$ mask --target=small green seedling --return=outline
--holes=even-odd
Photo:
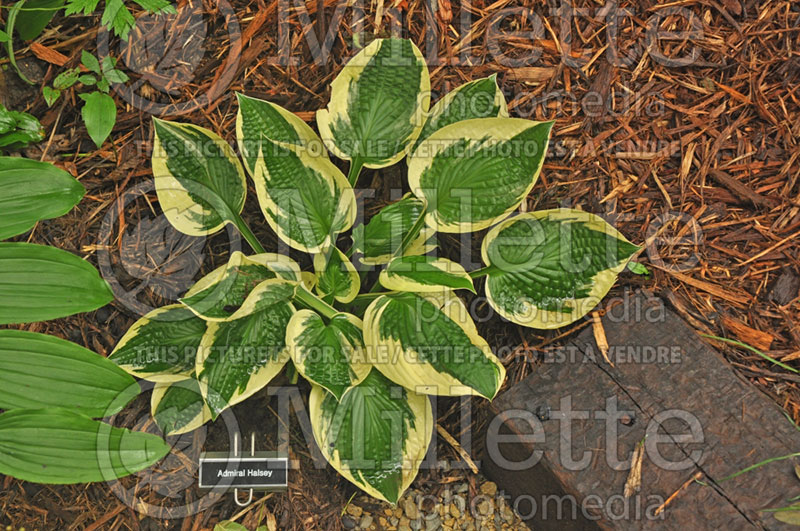
[[[88,133],[95,144],[99,149],[111,131],[115,123],[117,114],[115,102],[108,93],[112,83],[123,83],[129,80],[127,75],[116,67],[117,59],[109,56],[104,57],[101,63],[93,54],[83,50],[81,57],[81,63],[89,72],[82,75],[80,67],[71,68],[61,73],[54,79],[52,87],[43,86],[43,95],[48,106],[52,106],[58,99],[63,91],[79,83],[87,87],[94,86],[98,89],[78,96],[85,102],[81,112]]]
[[[13,111],[0,104],[0,150],[21,148],[41,141],[44,137],[44,130],[40,123],[35,117],[28,113],[19,111]]]
[[[351,59],[332,83],[330,103],[316,114],[320,135],[294,114],[273,103],[240,95],[236,131],[242,161],[219,135],[196,125],[156,120],[152,163],[159,203],[172,226],[186,234],[206,237],[232,224],[246,239],[256,254],[232,253],[228,262],[201,279],[175,304],[155,310],[136,322],[109,357],[135,376],[156,381],[151,412],[166,434],[178,434],[194,429],[265,387],[284,367],[311,382],[309,408],[314,437],[324,456],[343,476],[374,497],[396,503],[416,475],[430,443],[435,420],[428,395],[495,397],[504,381],[505,369],[479,332],[457,290],[477,291],[475,279],[485,278],[483,290],[490,306],[508,321],[534,328],[557,328],[578,320],[599,303],[637,248],[599,217],[579,210],[557,209],[513,215],[532,190],[543,165],[553,123],[511,118],[494,76],[465,83],[430,106],[430,75],[419,49],[409,40],[381,39],[372,42]],[[361,168],[382,168],[407,159],[409,193],[358,227],[355,187]],[[284,244],[313,256],[313,271],[304,271],[290,257],[266,251],[242,219],[249,174],[266,221]],[[483,268],[471,271],[436,253],[435,232],[466,233],[489,229],[482,242]],[[365,266],[382,266],[376,284],[366,285]],[[349,177],[342,174],[327,153],[350,162]],[[353,245],[348,249],[339,248],[349,231]]]

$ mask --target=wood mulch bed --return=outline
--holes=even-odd
[[[396,26],[439,63],[430,66],[435,96],[466,81],[497,73],[512,116],[557,120],[551,152],[541,177],[525,206],[528,210],[568,206],[603,215],[634,243],[647,245],[639,260],[653,272],[649,278],[623,273],[612,297],[624,288],[643,287],[661,296],[698,331],[740,340],[793,367],[800,368],[800,260],[800,4],[787,0],[682,0],[668,3],[623,1],[618,7],[628,12],[610,29],[611,2],[581,0],[573,2],[583,15],[565,19],[545,3],[504,0],[494,2],[437,0],[435,13],[419,0],[391,2],[378,10],[366,2],[366,13],[341,8],[337,0],[318,0],[289,12],[287,32],[278,33],[278,18],[284,2],[231,0],[243,39],[231,41],[224,20],[228,2],[205,2],[209,21],[202,50],[190,45],[177,60],[149,69],[143,95],[186,112],[179,118],[213,129],[234,144],[235,90],[277,102],[308,120],[329,100],[329,85],[351,49],[354,20],[381,37]],[[152,134],[148,109],[118,101],[121,110],[110,143],[96,151],[80,122],[79,99],[71,91],[49,110],[39,92],[60,70],[57,64],[77,65],[81,50],[95,48],[99,17],[61,17],[31,46],[17,46],[20,65],[39,84],[35,89],[21,84],[8,68],[0,74],[0,93],[8,105],[38,115],[50,134],[45,143],[27,150],[27,156],[55,161],[80,179],[88,193],[76,210],[60,219],[39,224],[29,239],[73,251],[95,262],[105,248],[124,291],[155,277],[159,289],[142,289],[135,298],[152,307],[168,301],[187,278],[196,277],[200,252],[206,256],[201,273],[226,260],[229,245],[224,234],[208,240],[202,248],[160,246],[151,234],[146,248],[131,231],[151,208],[141,196],[123,208],[116,207],[121,193],[151,179],[148,147]],[[204,529],[239,512],[229,497],[192,517],[170,521],[138,515],[104,485],[57,487],[33,485],[2,477],[0,523],[42,529]],[[280,529],[340,529],[342,508],[355,489],[329,469],[307,467],[295,475],[288,493],[274,494],[243,517],[250,523],[273,514]],[[479,325],[491,345],[507,349],[508,387],[535,370],[539,352],[590,325],[589,319],[551,333],[513,327],[497,320]],[[107,355],[137,315],[118,302],[96,312],[24,328],[59,335]],[[797,376],[746,350],[715,342],[735,368],[775,399],[795,421],[800,421],[800,393]],[[360,185],[378,189],[367,215],[390,200],[389,188],[405,186],[402,167],[363,173]],[[463,471],[432,470],[422,472],[414,488],[435,493],[466,475]],[[266,399],[255,399],[235,408],[238,417],[248,419],[243,429],[271,426]],[[460,400],[438,400],[439,424],[456,438],[462,433]],[[332,52],[324,64],[314,64],[305,35],[323,35],[335,27]],[[141,499],[166,506],[187,500],[167,499],[136,476],[121,483],[129,489],[139,483]],[[691,39],[647,42],[648,23],[662,30],[699,30]],[[267,247],[274,242],[250,193],[249,220]],[[189,17],[169,26],[171,39],[199,38]],[[295,426],[291,446],[294,456],[309,465],[311,455]],[[658,55],[686,56],[696,50],[697,57],[689,66],[669,66]],[[132,425],[146,417],[147,400],[139,400],[124,421]],[[460,463],[455,449],[439,437],[439,456]],[[284,66],[272,64],[282,49],[291,49],[297,64]],[[102,230],[103,219],[114,209],[120,217],[111,230]],[[456,240],[441,238],[446,253],[455,252]],[[626,65],[612,62],[613,54],[634,56]],[[535,42],[513,32],[540,31]],[[534,47],[541,52],[537,61],[523,64]],[[194,496],[191,488],[175,485],[186,499]],[[610,32],[616,31],[618,46],[607,46]],[[134,47],[144,38],[134,32],[130,41]],[[477,257],[481,234],[472,238]],[[474,411],[486,406],[474,399]],[[170,78],[190,81],[170,85]],[[201,5],[195,0],[178,6]]]

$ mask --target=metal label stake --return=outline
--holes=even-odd
[[[255,452],[255,433],[251,433],[251,442],[249,456],[241,456],[239,435],[238,431],[234,435],[233,448],[233,455],[227,452],[209,452],[201,454],[199,461],[199,487],[204,489],[227,490],[233,488],[235,501],[238,506],[245,507],[253,502],[254,491],[276,491],[285,490],[288,486],[288,457],[279,455],[275,452]],[[243,489],[248,489],[249,493],[246,499],[242,501],[239,491]]]

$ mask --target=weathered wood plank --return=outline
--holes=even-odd
[[[664,306],[663,300],[630,294],[626,311],[610,311],[603,321],[614,367],[601,360],[591,329],[587,329],[570,344],[550,352],[530,376],[497,398],[492,407],[500,417],[489,424],[484,461],[486,473],[518,499],[520,513],[530,512],[524,500],[534,499],[538,509],[531,516],[532,527],[539,529],[682,529],[780,529],[783,525],[762,509],[786,506],[789,498],[800,494],[800,486],[790,460],[775,462],[728,481],[721,479],[759,461],[800,451],[800,435],[773,401],[736,374],[720,354],[703,341],[687,324]],[[641,491],[628,500],[622,497],[634,448],[644,440]],[[511,470],[503,458],[519,461],[539,450],[542,456],[535,465]],[[691,481],[656,518],[654,510],[697,473],[706,486]],[[496,445],[498,429],[500,433],[516,432],[513,442]],[[561,519],[553,519],[557,503],[553,495],[562,497]],[[563,506],[575,500],[577,516]]]

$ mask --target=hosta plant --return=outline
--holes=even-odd
[[[154,120],[153,172],[160,206],[175,228],[189,235],[211,235],[229,224],[241,231],[254,254],[232,253],[227,263],[203,277],[175,304],[160,308],[140,319],[120,341],[110,358],[135,376],[156,381],[151,411],[166,434],[193,430],[264,387],[285,368],[311,382],[309,406],[315,440],[328,461],[351,482],[375,497],[395,503],[414,478],[431,441],[434,418],[427,395],[475,395],[492,399],[502,385],[506,371],[479,333],[458,291],[476,292],[476,280],[485,276],[484,291],[489,303],[500,315],[523,326],[554,329],[581,318],[600,300],[637,248],[598,217],[581,211],[560,209],[512,215],[532,190],[542,167],[553,123],[511,118],[494,76],[463,84],[429,107],[429,72],[417,47],[408,40],[386,39],[373,41],[350,60],[332,83],[330,104],[316,115],[319,135],[296,115],[273,103],[239,95],[236,134],[241,160],[219,135],[193,124]],[[362,168],[384,168],[406,158],[410,192],[359,226],[354,188]],[[292,258],[265,250],[241,218],[249,175],[266,222],[286,245],[312,255],[313,271],[304,271]],[[485,267],[471,272],[437,253],[435,232],[464,233],[490,228],[481,246]],[[350,162],[347,177],[327,154]],[[367,266],[382,269],[370,287]]]
[[[78,345],[54,336],[4,327],[0,332],[0,409],[5,410],[0,416],[0,473],[35,482],[60,484],[110,480],[136,472],[161,459],[169,451],[164,441],[152,434],[130,432],[96,420],[117,413],[140,392],[133,378],[107,359]],[[53,247],[29,243],[2,241],[27,232],[40,221],[60,216],[72,209],[86,192],[81,184],[66,172],[48,163],[13,157],[0,157],[0,325],[22,324],[62,317],[99,308],[114,299],[110,289],[91,264],[69,252]]]

